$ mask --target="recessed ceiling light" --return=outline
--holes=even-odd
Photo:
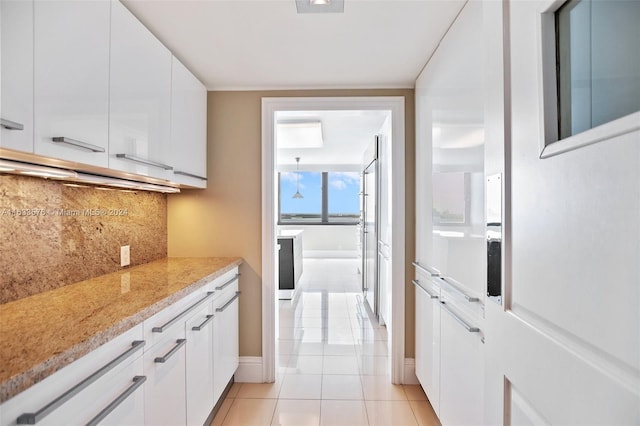
[[[344,13],[344,0],[296,0],[297,13],[301,14],[310,13]]]

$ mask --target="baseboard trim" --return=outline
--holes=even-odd
[[[412,385],[419,384],[418,378],[415,373],[415,358],[405,358],[404,365],[404,378],[403,383],[408,385]]]
[[[235,377],[235,382],[246,383],[263,383],[263,357],[240,357],[238,369],[236,370]]]

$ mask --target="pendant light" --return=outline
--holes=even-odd
[[[302,194],[299,191],[299,165],[300,157],[296,157],[297,166],[296,167],[296,186],[297,190],[295,194],[294,194],[292,198],[296,199],[300,199],[304,198]]]

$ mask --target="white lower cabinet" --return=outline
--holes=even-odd
[[[185,323],[186,339],[186,420],[188,425],[203,425],[213,408],[214,396],[214,344],[213,323],[214,319],[213,308],[213,302],[208,302]]]
[[[150,318],[16,396],[0,405],[0,426],[11,426],[19,424],[56,425],[94,424],[109,425],[203,425],[238,367],[239,358],[238,347],[238,269],[236,268],[159,312]]]
[[[214,330],[214,400],[218,400],[232,376],[234,375],[239,363],[238,337],[239,333],[238,322],[238,300],[240,293],[238,290],[238,279],[237,275],[220,286],[228,285],[222,295],[216,299],[214,303],[215,307]]]
[[[428,279],[419,278],[414,280],[416,308],[415,317],[415,333],[416,337],[415,346],[415,364],[416,375],[424,390],[436,414],[440,414],[440,357],[441,349],[440,314],[441,310],[439,298],[441,289]]]
[[[440,404],[439,417],[442,425],[460,425],[481,424],[484,417],[484,346],[482,333],[477,324],[478,320],[471,316],[465,314],[463,310],[445,300],[441,305],[441,323]]]
[[[146,424],[153,425],[186,425],[186,411],[185,402],[186,398],[185,383],[185,347],[184,328],[176,327],[176,332],[171,334],[164,340],[156,344],[144,354],[144,370],[148,380],[147,388],[145,392],[145,404]]]
[[[142,339],[142,325],[133,328],[111,341],[50,376],[41,382],[0,405],[0,417],[2,425],[32,424],[45,425],[98,424],[145,424],[145,413],[142,397],[146,383],[143,370],[142,358],[144,343]]]

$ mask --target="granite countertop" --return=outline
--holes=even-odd
[[[0,403],[9,399],[136,325],[195,290],[242,263],[242,258],[166,258],[160,260],[122,270],[0,305]]]

